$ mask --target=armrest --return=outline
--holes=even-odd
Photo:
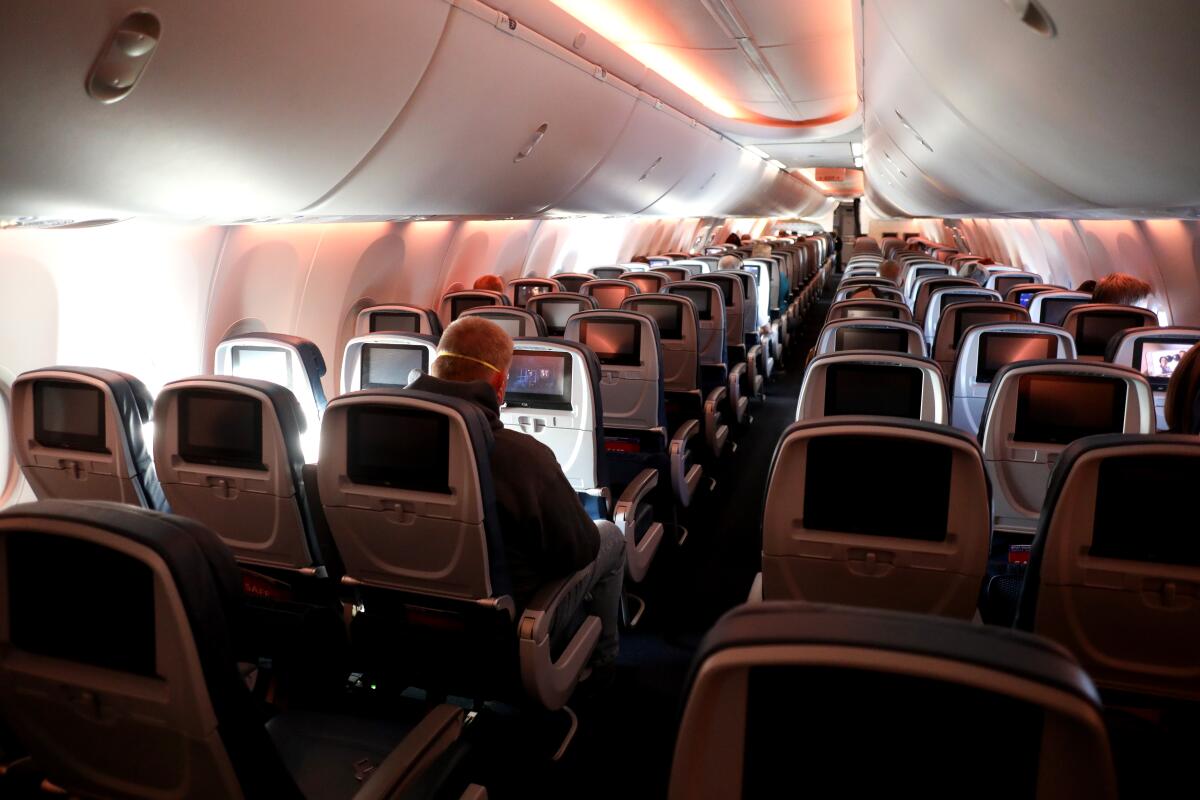
[[[746,369],[745,363],[739,363],[729,370],[727,382],[729,403],[733,411],[735,421],[740,424],[744,418],[748,404],[748,399],[742,395],[741,385]]]
[[[672,437],[669,444],[672,486],[676,496],[682,507],[688,507],[693,494],[703,473],[702,467],[698,464],[688,465],[690,449],[689,441],[702,433],[699,421],[692,419],[681,424]]]
[[[757,397],[762,394],[762,388],[764,376],[758,369],[761,362],[762,354],[762,349],[761,345],[757,344],[751,347],[747,352],[747,357],[746,362],[751,370],[749,374],[751,390],[753,396]]]
[[[574,612],[586,592],[592,576],[593,564],[576,573],[542,586],[531,599],[517,624],[521,680],[527,694],[549,710],[557,710],[566,703],[589,660],[600,635],[600,619],[591,615],[586,618],[555,662],[551,652],[551,629],[559,614]]]
[[[462,708],[447,704],[440,704],[429,711],[416,727],[407,734],[370,775],[359,791],[355,793],[354,800],[386,800],[401,792],[435,762],[461,735],[464,723],[464,712]]]
[[[637,541],[636,526],[639,515],[637,510],[648,501],[649,493],[657,487],[658,473],[655,469],[644,469],[626,487],[616,504],[613,520],[623,536],[626,544],[626,561],[629,577],[635,582],[640,582],[645,576],[663,534],[663,528],[660,522],[653,522],[648,531],[641,537],[641,541]]]
[[[717,387],[712,390],[705,399],[704,406],[705,434],[710,451],[714,457],[720,457],[728,437],[729,429],[727,425],[723,425],[720,410],[720,403],[728,397],[728,389],[724,387]]]

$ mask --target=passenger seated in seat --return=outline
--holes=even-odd
[[[499,292],[503,292],[505,287],[503,280],[497,276],[488,274],[480,277],[476,279],[473,285],[473,289],[478,290],[486,290]]]
[[[735,270],[741,268],[741,261],[737,256],[731,255],[723,255],[718,262],[718,270]]]
[[[535,591],[546,582],[569,575],[595,561],[593,575],[585,598],[586,610],[600,618],[603,629],[591,662],[594,670],[612,669],[618,652],[618,619],[624,571],[625,542],[615,526],[597,526],[588,516],[550,449],[527,434],[505,428],[498,415],[503,402],[513,350],[512,338],[498,325],[480,316],[463,316],[447,327],[442,335],[430,375],[423,375],[407,388],[469,400],[482,409],[492,428],[494,443],[491,458],[496,503],[515,600],[523,607]]]
[[[881,262],[878,268],[878,272],[880,276],[898,284],[902,268],[900,264],[890,259]]]
[[[1152,289],[1151,284],[1126,273],[1117,272],[1107,275],[1098,282],[1093,292],[1093,303],[1102,303],[1135,306],[1141,305],[1151,293]]]
[[[1080,283],[1075,291],[1087,293],[1094,293],[1097,285],[1097,281],[1089,279]]]

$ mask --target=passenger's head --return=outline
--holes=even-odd
[[[1146,299],[1151,292],[1152,288],[1148,283],[1129,274],[1117,272],[1107,275],[1098,282],[1093,292],[1093,302],[1126,305],[1138,305]]]
[[[741,261],[737,256],[731,255],[723,255],[718,262],[718,270],[735,270],[741,268]]]
[[[878,269],[880,276],[897,283],[902,270],[900,264],[890,259],[881,262]]]
[[[1095,280],[1088,279],[1079,284],[1079,285],[1075,290],[1079,292],[1093,293],[1096,289],[1097,283]]]
[[[490,320],[476,316],[463,316],[449,325],[443,332],[438,345],[438,355],[431,367],[431,374],[438,379],[458,382],[485,381],[495,390],[499,404],[503,402],[513,350],[513,341],[503,329]]]
[[[478,290],[486,290],[500,292],[504,292],[504,283],[502,279],[495,275],[483,275],[474,281],[473,289]]]

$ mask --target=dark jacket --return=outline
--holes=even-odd
[[[491,461],[496,502],[514,597],[522,608],[537,588],[550,580],[566,576],[586,566],[596,558],[599,548],[599,536],[594,523],[585,512],[576,492],[565,477],[552,451],[529,435],[506,429],[499,418],[499,406],[493,389],[484,381],[464,382],[444,381],[428,375],[423,375],[408,388],[468,400],[480,407],[490,423],[494,439]]]

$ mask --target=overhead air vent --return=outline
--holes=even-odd
[[[933,152],[932,146],[922,137],[902,114],[898,109],[893,109],[896,115],[906,129],[927,149],[931,152]]]
[[[161,26],[157,17],[150,12],[140,11],[129,14],[119,23],[95,62],[86,81],[87,91],[95,99],[106,104],[114,103],[124,98],[131,92],[152,58],[161,35]]]
[[[1056,34],[1056,29],[1052,19],[1037,0],[1005,0],[1007,5],[1024,25],[1040,35],[1049,38],[1054,38]]]

